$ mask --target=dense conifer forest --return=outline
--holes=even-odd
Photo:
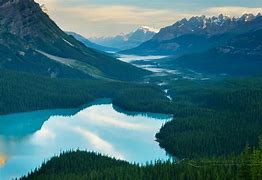
[[[257,147],[257,137],[261,133],[262,125],[262,78],[236,78],[213,81],[175,81],[164,87],[169,89],[168,93],[172,96],[173,101],[169,101],[166,96],[159,87],[152,85],[137,84],[112,81],[98,81],[92,80],[86,81],[80,80],[58,79],[54,79],[14,72],[6,71],[0,72],[0,92],[1,96],[0,103],[0,113],[5,114],[14,112],[29,111],[42,109],[79,107],[100,98],[112,98],[113,104],[125,110],[147,112],[153,112],[173,114],[175,119],[166,123],[156,135],[161,147],[167,150],[168,153],[180,158],[204,157],[209,156],[226,156],[232,154],[239,154],[247,143]]]
[[[232,156],[225,158],[213,158],[197,160],[189,160],[185,159],[177,163],[156,161],[158,162],[150,163],[145,165],[133,164],[123,161],[103,156],[99,154],[80,151],[62,153],[60,156],[54,157],[49,161],[46,162],[38,169],[26,176],[21,178],[21,180],[70,180],[87,180],[85,179],[96,180],[100,179],[115,180],[117,179],[122,180],[160,180],[183,179],[204,179],[208,180],[219,179],[229,180],[236,179],[261,179],[262,175],[262,140],[260,137],[260,147],[252,149],[248,145],[239,156]]]
[[[59,157],[54,157],[51,161],[44,163],[41,169],[30,175],[27,179],[161,179],[214,179],[215,176],[219,179],[240,179],[244,177],[252,177],[256,179],[261,173],[261,146],[258,150],[258,138],[262,128],[262,77],[242,78],[229,78],[221,80],[199,81],[178,80],[170,83],[161,88],[154,85],[150,85],[112,81],[56,79],[49,78],[8,71],[0,71],[0,78],[0,113],[4,114],[16,112],[55,108],[66,108],[79,107],[99,98],[111,98],[114,104],[123,109],[132,111],[153,112],[173,114],[175,118],[164,125],[156,135],[161,147],[165,149],[168,153],[178,158],[179,163],[161,162],[150,163],[144,166],[137,165],[101,156],[97,154],[77,151],[65,153]],[[167,98],[162,88],[168,89],[168,94],[173,98],[172,102]],[[248,144],[255,149],[244,147]]]
[[[136,1],[86,1],[72,1],[62,4],[60,0],[50,2],[39,0],[0,0],[0,169],[0,180],[24,173],[25,177],[16,177],[22,180],[169,180],[177,179],[191,180],[262,180],[262,31],[261,0],[229,2],[218,0],[178,1],[164,0],[148,2],[144,0]],[[172,115],[173,119],[169,121],[160,121],[155,124],[147,118],[136,119],[112,113],[111,108],[104,107],[76,114],[77,117],[68,117],[94,101],[107,98],[116,110],[149,113],[160,113]],[[64,152],[48,160],[31,172],[25,172],[27,168],[31,168],[31,162],[38,163],[38,159],[59,151],[68,150],[72,141],[72,148],[80,144],[84,147],[94,149],[128,159],[137,159],[149,152],[156,161],[143,164],[136,164],[106,156],[98,153],[77,150]],[[67,34],[56,24],[56,20],[66,29],[82,31],[90,26],[84,34],[94,41],[100,36],[114,43],[99,44],[109,46],[123,42],[120,51],[102,52],[98,49],[93,49]],[[174,13],[179,17],[203,13],[204,15],[184,18],[169,25]],[[154,148],[165,151],[172,161],[157,161],[166,154],[159,154]],[[53,112],[39,112],[1,116],[14,113],[58,109]],[[143,27],[131,32],[131,28],[146,24],[159,26],[154,28]],[[138,46],[131,49],[123,46],[131,41]],[[138,158],[121,156],[126,150]],[[219,10],[222,14],[218,16],[208,17]],[[129,29],[130,33],[116,34]],[[57,111],[60,116],[51,118]],[[134,14],[138,17],[129,19]],[[107,37],[115,33],[115,37]],[[255,15],[245,12],[252,11]]]
[[[111,98],[116,106],[117,105],[126,110],[142,111],[147,110],[150,112],[154,112],[158,110],[155,107],[155,103],[150,103],[160,99],[164,104],[168,104],[169,102],[159,87],[152,85],[146,85],[140,84],[119,82],[115,81],[83,80],[55,79],[21,73],[1,70],[0,75],[0,93],[1,97],[0,102],[0,114],[5,114],[17,112],[33,111],[36,110],[62,108],[70,108],[79,107],[100,98]],[[151,106],[144,108],[138,104],[148,104]],[[144,96],[141,100],[141,96],[146,94],[151,96]],[[122,101],[124,97],[126,101]]]
[[[235,78],[216,81],[175,81],[170,87],[169,93],[173,98],[174,109],[172,109],[175,119],[169,122],[164,125],[156,136],[161,146],[171,154],[181,158],[203,157],[210,156],[226,156],[232,154],[239,154],[247,143],[257,147],[257,136],[261,133],[262,127],[262,78]]]

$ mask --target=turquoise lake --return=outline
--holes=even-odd
[[[166,121],[170,121],[172,117],[168,115],[141,113],[133,113],[120,111],[118,108],[114,108],[110,100],[103,99],[95,102],[84,108],[76,109],[49,110],[15,114],[0,116],[0,179],[7,180],[14,178],[21,177],[42,164],[42,162],[63,151],[77,149],[91,151],[95,151],[103,154],[132,162],[144,163],[148,161],[161,160],[169,159],[164,150],[160,148],[158,144],[155,140],[155,135]]]

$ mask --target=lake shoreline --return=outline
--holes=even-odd
[[[159,159],[163,160],[167,158],[165,151],[161,148],[155,140],[155,134],[165,122],[171,120],[171,117],[164,119],[162,114],[147,115],[139,113],[135,115],[128,115],[123,112],[119,112],[115,110],[110,99],[99,99],[92,104],[88,104],[87,108],[80,110],[68,109],[64,109],[65,112],[55,111],[48,112],[42,111],[27,113],[8,115],[4,118],[0,116],[0,127],[10,127],[5,130],[1,131],[0,139],[3,144],[2,149],[0,146],[0,154],[6,155],[8,159],[5,165],[0,168],[2,177],[18,177],[41,165],[41,163],[62,152],[70,150],[82,150],[90,152],[97,152],[107,156],[125,160],[132,163],[145,163],[150,161]],[[121,136],[124,131],[127,136]],[[60,112],[60,115],[51,112]],[[25,161],[28,165],[24,166]],[[149,154],[148,149],[151,149]],[[30,151],[30,156],[27,155]]]
[[[92,100],[90,101],[85,104],[75,107],[75,106],[63,108],[64,107],[51,108],[47,109],[43,108],[44,109],[38,109],[25,111],[21,111],[5,114],[0,114],[0,117],[12,115],[17,114],[23,114],[27,113],[40,112],[52,110],[54,111],[65,110],[81,110],[89,107],[93,105],[108,104],[112,103],[113,105],[114,110],[115,110],[120,113],[125,112],[124,114],[136,116],[137,115],[143,115],[147,116],[151,114],[153,115],[156,114],[160,114],[169,116],[173,116],[172,113],[164,113],[156,111],[147,111],[139,110],[139,107],[138,110],[134,110],[131,108],[129,109],[125,107],[122,107],[121,104],[114,102],[112,98],[98,98],[94,100]]]

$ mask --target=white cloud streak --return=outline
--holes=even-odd
[[[215,15],[223,13],[224,15],[228,15],[234,17],[232,16],[238,17],[244,14],[249,13],[258,14],[260,11],[262,14],[262,7],[260,8],[254,8],[238,7],[219,7],[215,8],[210,8],[207,10],[202,12],[205,13],[207,15]]]
[[[111,144],[105,140],[100,137],[96,134],[86,129],[84,129],[80,127],[77,127],[73,128],[76,133],[77,133],[86,139],[92,146],[94,148],[100,152],[103,152],[111,155],[116,157],[120,159],[125,159],[123,155],[115,150],[115,149],[112,144]]]
[[[132,30],[140,26],[147,25],[156,28],[161,28],[174,23],[178,20],[182,18],[188,18],[192,16],[201,15],[206,15],[211,16],[221,14],[221,13],[232,16],[239,16],[245,13],[252,13],[257,14],[258,12],[262,12],[262,7],[255,8],[239,7],[212,7],[205,10],[195,11],[189,11],[177,9],[169,10],[171,9],[158,9],[138,7],[134,6],[114,5],[96,5],[92,4],[88,5],[77,5],[77,3],[73,6],[68,6],[57,0],[38,0],[39,3],[45,3],[48,10],[48,13],[54,21],[58,23],[64,30],[68,30],[77,32],[82,34],[87,37],[94,36],[109,36],[118,34],[123,32],[127,32]]]

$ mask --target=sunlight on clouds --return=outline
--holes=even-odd
[[[112,155],[119,158],[120,159],[124,159],[124,156],[120,153],[116,151],[112,145],[108,142],[104,140],[96,134],[86,129],[84,129],[80,127],[73,127],[74,131],[84,137],[92,146],[93,147],[99,151],[102,152]]]
[[[80,149],[78,150],[94,151],[102,154],[131,162],[145,163],[151,160],[159,159],[166,160],[168,159],[163,149],[159,148],[158,144],[155,140],[155,134],[164,122],[169,119],[168,117],[164,118],[157,118],[162,116],[158,115],[150,116],[144,116],[140,115],[136,116],[129,116],[126,114],[115,111],[112,104],[107,104],[97,105],[100,103],[93,103],[95,104],[78,112],[74,110],[72,115],[69,115],[68,110],[65,110],[59,115],[52,116],[46,120],[41,128],[37,131],[20,139],[0,138],[0,166],[12,170],[12,166],[16,168],[15,170],[24,171],[25,167],[27,173],[32,169],[39,166],[43,161],[52,157],[64,151]],[[28,117],[38,120],[33,112],[33,116],[28,115]],[[24,162],[28,162],[26,166],[24,166]],[[19,115],[15,118],[20,119]],[[1,178],[1,171],[0,173],[0,180]]]
[[[50,144],[50,140],[54,140],[56,136],[55,133],[50,130],[46,127],[45,126],[42,130],[41,128],[41,131],[37,131],[32,138],[31,142],[32,141],[35,144],[44,146],[48,144],[49,142]]]
[[[131,132],[153,132],[153,133],[158,130],[162,123],[159,121],[157,121],[153,118],[147,117],[146,119],[144,116],[140,115],[136,115],[136,118],[132,117],[134,116],[129,116],[125,114],[114,111],[112,112],[113,107],[111,104],[109,109],[109,105],[100,105],[98,106],[94,106],[84,111],[79,112],[76,116],[77,116],[79,120],[84,125],[88,127],[91,127],[91,125],[95,125],[97,127],[105,127],[125,130],[129,130]],[[103,111],[101,112],[99,108],[97,107],[103,107]]]
[[[59,26],[66,30],[78,32],[87,37],[100,36],[110,36],[128,32],[133,30],[140,26],[144,26],[145,25],[159,29],[166,26],[170,25],[183,18],[189,18],[192,16],[201,15],[216,16],[222,13],[231,16],[239,16],[245,13],[252,13],[256,14],[262,11],[262,7],[254,8],[231,6],[233,7],[212,7],[198,10],[182,9],[175,6],[174,7],[158,8],[151,8],[136,6],[116,4],[109,5],[89,3],[87,1],[80,3],[80,1],[75,1],[69,0],[65,2],[60,0],[37,0],[37,2],[46,4],[49,14]]]
[[[172,11],[163,9],[151,9],[139,7],[131,6],[126,6],[114,5],[110,6],[96,5],[83,5],[70,7],[59,3],[58,1],[52,0],[51,1],[39,0],[40,3],[45,3],[48,10],[48,14],[65,30],[70,30],[79,32],[86,36],[106,36],[119,34],[119,33],[131,31],[140,26],[144,26],[145,25],[156,28],[160,28],[164,26],[174,22],[174,19],[179,19],[189,15],[181,13],[176,13],[176,10]]]
[[[246,13],[252,13],[256,15],[256,14],[261,13],[262,13],[262,7],[260,8],[254,8],[238,7],[219,7],[215,8],[211,8],[206,11],[203,12],[204,14],[209,15],[217,15],[223,13],[224,15],[228,15],[232,17],[238,17]]]
[[[145,130],[149,127],[144,124],[136,122],[129,121],[129,119],[128,117],[112,116],[112,115],[109,117],[104,114],[99,113],[90,111],[91,112],[82,112],[78,115],[79,117],[80,118],[85,120],[86,118],[91,119],[95,119],[96,121],[92,123],[98,124],[102,126],[110,126],[110,125],[118,128],[138,130]]]

